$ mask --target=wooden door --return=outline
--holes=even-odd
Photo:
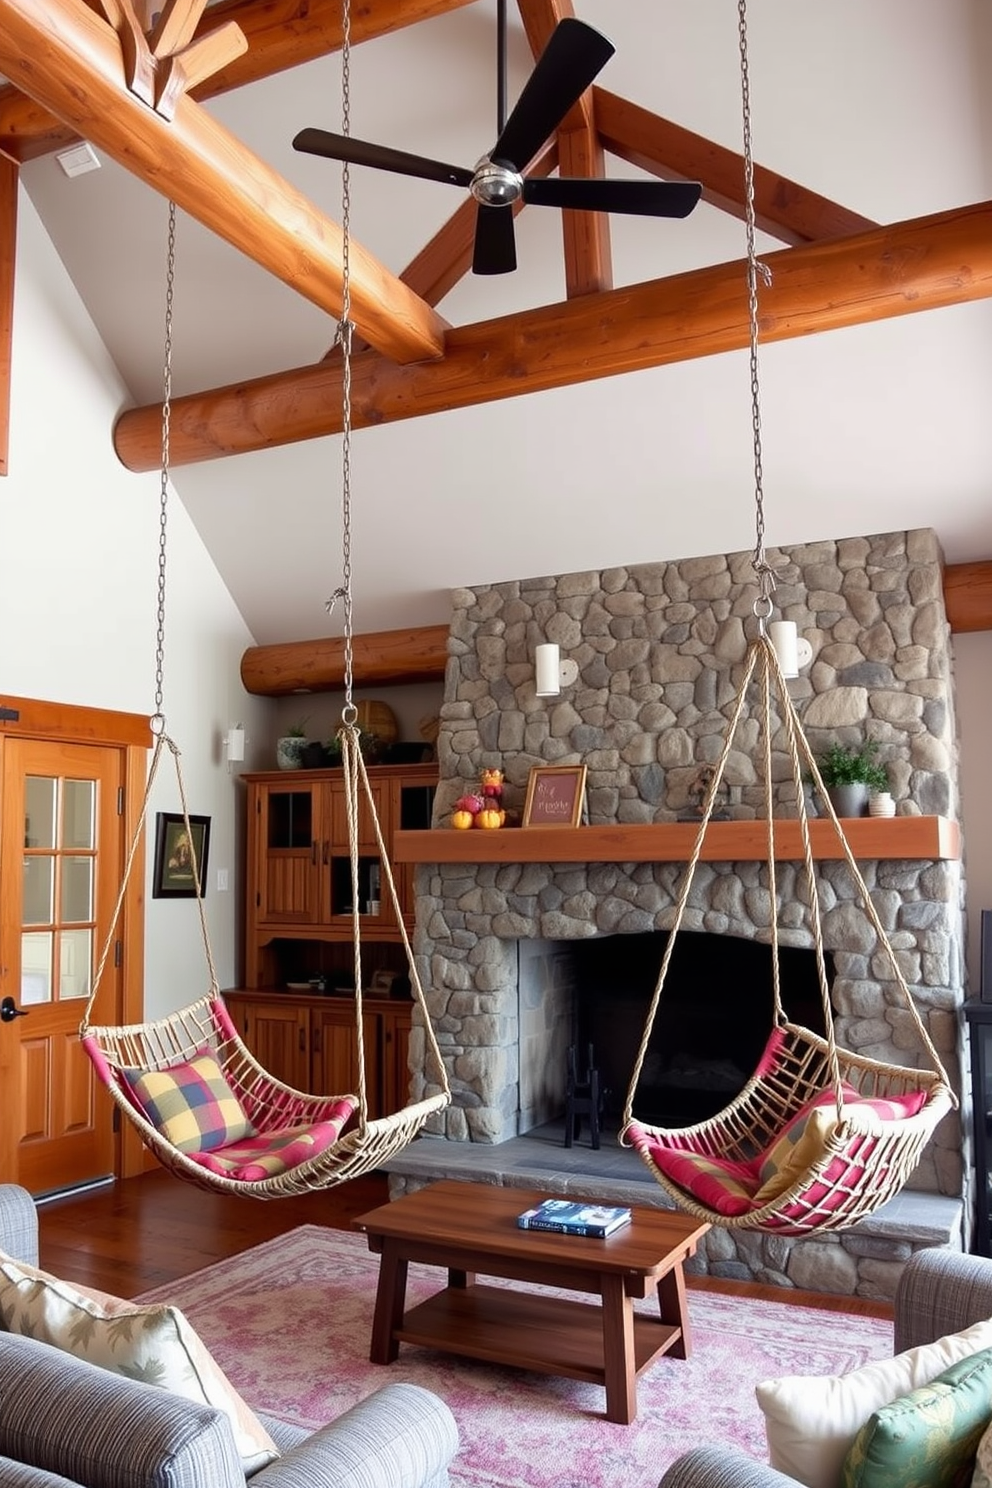
[[[337,1005],[313,1008],[311,1012],[313,1032],[313,1093],[324,1095],[358,1094],[358,1054],[354,1003],[350,999]],[[369,1036],[366,1028],[365,1039]]]
[[[326,842],[322,840],[321,793],[314,784],[296,779],[303,772],[294,772],[293,783],[258,786],[254,804],[255,819],[253,838],[256,851],[255,912],[256,923],[274,925],[301,925],[317,923],[322,917],[320,880],[323,861],[327,856]]]
[[[119,891],[123,859],[122,824],[125,758],[117,748],[22,738],[6,740],[0,789],[0,1114],[5,1131],[0,1141],[0,1179],[18,1182],[38,1195],[114,1174],[116,1155],[112,1107],[79,1043],[78,1032]],[[91,1022],[113,1024],[122,1021],[121,947],[118,941],[107,960]]]
[[[382,1114],[390,1114],[400,1110],[408,1104],[410,1083],[409,1053],[412,1019],[412,1008],[407,1005],[381,1009],[380,1015],[382,1027]]]
[[[303,1091],[310,1091],[309,1016],[306,1008],[290,1001],[283,1003],[243,1001],[237,1004],[235,1015],[241,1023],[246,1043],[262,1067],[275,1078],[295,1089]]]

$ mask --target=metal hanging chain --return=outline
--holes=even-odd
[[[163,710],[165,641],[167,521],[170,443],[172,375],[172,346],[176,233],[176,207],[174,201],[169,201],[164,348],[159,533],[155,686],[155,711],[151,723],[153,733],[165,733],[165,719]]]
[[[771,595],[775,585],[774,573],[765,556],[760,399],[758,360],[758,278],[768,285],[771,281],[770,269],[757,259],[755,244],[754,172],[751,129],[750,87],[747,44],[746,0],[738,0],[739,36],[745,181],[745,205],[751,394],[756,532],[753,566],[759,584],[759,599],[755,604],[755,612],[762,621],[768,618],[772,610]]]
[[[354,724],[358,716],[353,701],[353,612],[351,538],[352,340],[350,266],[350,166],[346,160],[342,165],[342,309],[338,333],[342,354],[342,583],[324,606],[330,614],[338,598],[344,601],[344,686],[345,702],[341,717],[346,724]],[[351,28],[350,0],[343,0],[341,61],[342,69],[342,136],[350,137],[350,74]]]

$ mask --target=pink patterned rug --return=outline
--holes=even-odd
[[[638,1417],[630,1427],[604,1420],[605,1392],[598,1386],[473,1362],[403,1344],[396,1364],[376,1367],[367,1361],[378,1267],[364,1236],[307,1225],[146,1295],[143,1300],[169,1300],[181,1307],[236,1387],[252,1405],[304,1426],[315,1428],[390,1380],[414,1381],[445,1399],[458,1422],[462,1445],[451,1475],[464,1488],[653,1488],[664,1469],[680,1452],[702,1442],[733,1445],[766,1460],[763,1421],[752,1391],[756,1381],[779,1374],[838,1374],[892,1353],[892,1326],[888,1321],[693,1290],[688,1295],[694,1346],[690,1360],[658,1359],[638,1381]],[[444,1271],[411,1265],[407,1305],[421,1300],[444,1285]]]

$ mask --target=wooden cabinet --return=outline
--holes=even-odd
[[[294,940],[351,945],[354,889],[343,775],[337,770],[269,772],[244,776],[247,788],[247,883],[245,984],[249,987],[281,987],[292,978],[291,958],[265,949]],[[375,812],[391,861],[394,832],[430,827],[437,768],[435,764],[402,766],[372,766],[368,768]],[[363,943],[400,944],[400,923],[388,892],[372,811],[363,795],[359,802],[357,891]],[[413,927],[412,869],[404,864],[393,871],[401,901],[400,915],[408,931]]]
[[[324,1096],[357,1091],[358,1050],[354,1004],[351,999],[235,990],[224,996],[233,1019],[253,1054],[270,1074],[295,1088]],[[375,1118],[400,1109],[407,1103],[409,1082],[408,1056],[413,1004],[404,1001],[370,1000],[363,1004],[363,1036],[366,1064],[366,1093],[370,1118]]]

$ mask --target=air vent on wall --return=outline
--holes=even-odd
[[[96,170],[100,168],[100,161],[91,147],[85,142],[56,154],[56,159],[67,176],[74,177]]]

